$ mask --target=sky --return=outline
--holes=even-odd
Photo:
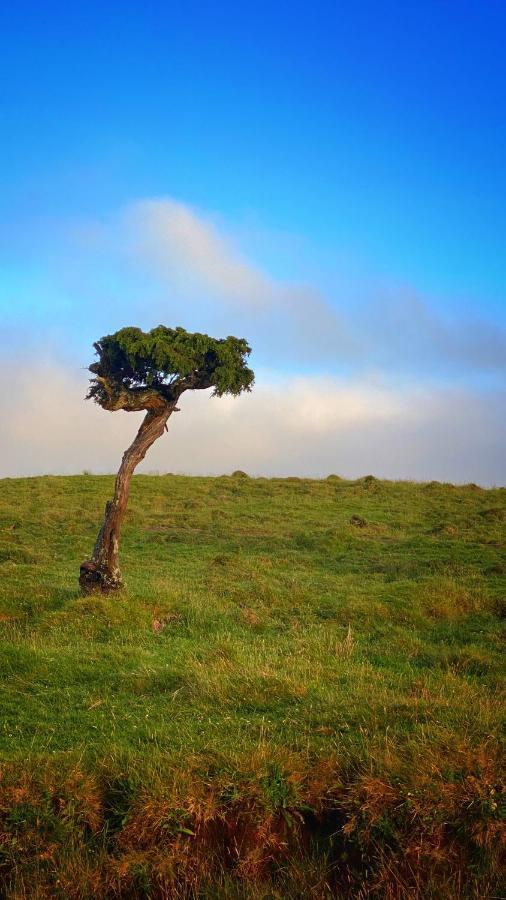
[[[93,341],[128,324],[147,329],[159,324],[248,338],[257,379],[252,395],[222,400],[186,395],[167,435],[152,448],[142,470],[218,474],[240,468],[255,474],[408,478],[504,485],[506,478],[506,165],[506,6],[501,2],[259,2],[30,3],[19,0],[0,9],[0,325],[2,345],[0,476],[114,471],[138,423],[137,414],[109,414],[84,400]]]

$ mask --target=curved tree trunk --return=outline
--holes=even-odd
[[[125,452],[116,478],[114,497],[106,504],[104,521],[97,537],[92,557],[81,564],[79,582],[83,592],[101,591],[106,592],[113,591],[121,588],[123,584],[119,566],[119,542],[121,525],[126,511],[131,479],[134,470],[155,440],[163,434],[168,419],[176,406],[172,404],[148,411],[131,446]]]

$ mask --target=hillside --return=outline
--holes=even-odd
[[[90,553],[113,480],[109,475],[0,480],[0,596],[2,696],[0,819],[0,873],[10,897],[387,897],[490,898],[498,896],[502,823],[500,816],[501,620],[504,614],[506,489],[361,480],[251,479],[238,472],[232,477],[135,476],[123,537],[122,568],[129,593],[117,597],[80,597],[77,588],[79,565]]]

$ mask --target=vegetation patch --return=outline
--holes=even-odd
[[[111,492],[112,478],[86,475],[69,478],[6,479],[0,483],[2,724],[0,730],[0,880],[6,897],[214,898],[490,898],[499,896],[505,831],[501,733],[505,578],[504,489],[369,481],[134,476],[130,510],[123,531],[123,566],[129,590],[110,595],[79,596],[75,568],[96,532],[96,517]],[[437,527],[442,522],[456,527],[453,535]]]

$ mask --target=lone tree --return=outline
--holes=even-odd
[[[81,565],[79,582],[83,592],[100,591],[109,592],[121,588],[123,583],[119,567],[119,542],[121,525],[125,514],[132,474],[154,441],[162,435],[173,412],[178,411],[176,403],[184,391],[214,388],[213,396],[234,395],[250,390],[254,380],[254,373],[245,363],[251,349],[245,340],[230,336],[224,339],[216,339],[200,333],[191,334],[182,328],[172,329],[161,325],[146,333],[135,327],[128,327],[103,337],[93,345],[99,360],[88,367],[93,376],[87,398],[92,399],[106,410],[147,411],[133,443],[124,454],[116,479],[113,499],[107,502],[104,521],[97,537],[92,557]]]

